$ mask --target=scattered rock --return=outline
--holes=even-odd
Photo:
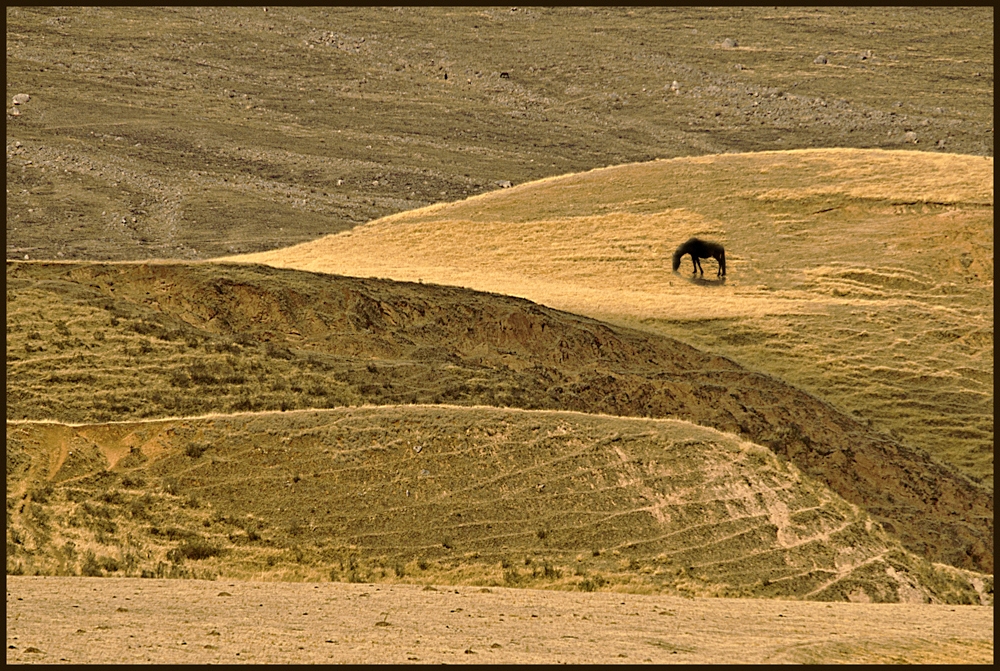
[[[937,148],[942,148],[944,147],[946,143],[944,139],[939,139],[936,144]]]
[[[917,134],[912,131],[907,131],[904,135],[904,142],[916,144],[917,142]]]
[[[870,49],[863,52],[859,55],[859,60],[863,61],[866,60],[871,60],[874,55]]]
[[[721,46],[727,49],[734,48],[738,46],[738,41],[731,38],[727,38],[722,42]]]
[[[512,182],[508,180],[501,180],[497,182],[497,184],[500,188],[509,188],[513,186]]]
[[[738,63],[735,65],[735,69],[738,71],[742,71],[746,69],[746,67],[742,64]]]
[[[13,105],[19,105],[24,104],[30,100],[30,95],[22,93],[20,94],[16,94],[13,98]]]
[[[11,111],[11,115],[14,116],[20,116],[21,114],[20,110],[16,107],[13,107]]]
[[[669,87],[670,90],[676,92],[674,93],[679,93],[680,86],[678,82],[674,80]]]
[[[814,60],[813,63],[816,64],[827,64],[828,62],[827,56],[823,54],[819,54]]]

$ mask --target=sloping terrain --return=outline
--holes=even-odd
[[[478,7],[16,7],[6,7],[7,258],[194,259],[284,247],[364,223],[380,216],[550,176],[655,158],[824,146],[902,148],[993,156],[993,8],[985,7],[482,8]],[[23,105],[9,104],[19,93],[31,96]]]
[[[441,406],[391,406],[90,425],[8,423],[8,514],[12,516],[7,562],[18,573],[64,574],[118,572],[134,576],[336,578],[353,582],[391,580],[482,585],[545,585],[591,591],[599,587],[689,595],[960,603],[990,603],[992,588],[981,576],[928,562],[907,551],[867,515],[765,448],[714,430],[674,420],[630,419],[563,412]]]
[[[458,202],[402,213],[311,243],[236,259],[315,271],[447,284],[524,297],[549,306],[670,336],[792,383],[959,468],[989,488],[993,479],[993,162],[992,158],[874,150],[827,149],[702,156],[614,167],[539,181]],[[677,246],[694,234],[719,241],[727,247],[728,277],[716,282],[714,260],[705,261],[705,278],[691,280],[691,258],[684,258],[679,275],[671,272],[670,257]]]
[[[735,434],[768,447],[867,512],[918,555],[964,568],[993,572],[993,493],[940,463],[787,384],[666,337],[597,322],[518,299],[457,288],[333,276],[259,266],[208,264],[162,264],[8,263],[8,418],[86,422],[357,404],[440,403],[501,406],[682,419]],[[65,315],[53,325],[46,315]]]

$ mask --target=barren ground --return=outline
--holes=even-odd
[[[274,583],[8,576],[7,583],[7,663],[563,663],[991,663],[993,659],[993,610],[981,607],[895,604],[810,603],[768,600],[710,599],[607,593],[578,593],[499,588],[432,588],[406,585]]]

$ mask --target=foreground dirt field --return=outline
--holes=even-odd
[[[777,662],[934,663],[991,663],[993,658],[993,609],[980,607],[891,604],[827,604],[757,600],[699,599],[608,593],[578,593],[498,588],[442,588],[335,583],[268,583],[7,576],[7,663],[642,663],[773,663]]]

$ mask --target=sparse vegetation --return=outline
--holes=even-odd
[[[678,421],[596,417],[579,413],[394,406],[108,425],[95,444],[87,427],[63,429],[75,456],[95,470],[82,474],[68,457],[59,466],[44,504],[34,500],[8,524],[8,570],[25,573],[194,577],[294,576],[298,579],[514,586],[586,591],[615,590],[710,596],[760,596],[842,600],[859,588],[873,600],[892,601],[918,593],[929,599],[958,603],[992,599],[992,581],[987,577],[935,565],[908,552],[865,515],[766,450],[718,432]],[[8,457],[27,466],[50,463],[51,455],[38,440],[43,424],[10,424]],[[161,454],[121,473],[103,470],[102,459],[139,435],[156,442]],[[213,459],[191,460],[185,449],[195,438],[212,446]],[[112,486],[135,473],[137,468],[149,485],[140,489]],[[272,476],[277,468],[315,473],[298,481]],[[422,504],[400,515],[398,505],[407,493]],[[532,506],[510,507],[509,492],[532,498]],[[651,509],[645,493],[654,485],[664,498]],[[606,546],[610,551],[580,553],[579,548]],[[434,465],[434,478],[422,475],[423,465]],[[491,437],[490,441],[467,442],[469,436]],[[427,544],[428,534],[438,534],[439,544]],[[380,473],[398,473],[391,485]],[[556,510],[552,501],[572,501]],[[773,496],[783,503],[761,504]],[[594,449],[610,443],[616,450]]]
[[[552,176],[654,158],[812,147],[896,147],[992,156],[993,148],[993,41],[991,8],[893,7],[568,8],[486,9],[475,7],[301,7],[272,11],[264,22],[258,7],[19,7],[6,9],[8,98],[22,91],[34,96],[17,117],[7,112],[7,258],[145,259],[196,259],[285,247],[397,212]],[[348,49],[323,37],[335,24],[337,32],[365,41]],[[104,49],[121,39],[121,26],[142,37],[122,49]],[[725,48],[723,39],[740,32],[738,48]]]
[[[767,445],[859,506],[876,505],[879,521],[890,523],[912,549],[966,568],[992,566],[992,547],[979,541],[986,529],[972,530],[992,508],[990,495],[913,449],[791,387],[670,339],[590,321],[518,300],[441,287],[333,277],[255,266],[13,264],[8,267],[8,283],[17,288],[17,295],[52,301],[56,295],[41,290],[66,281],[77,300],[60,305],[80,323],[109,299],[97,288],[128,278],[113,294],[122,312],[140,314],[146,293],[165,281],[204,297],[226,329],[187,322],[168,310],[150,313],[145,322],[174,323],[208,342],[225,343],[225,352],[205,350],[178,362],[176,352],[157,349],[141,357],[142,365],[108,366],[106,358],[74,358],[68,360],[41,355],[13,366],[8,376],[8,412],[11,419],[26,415],[40,419],[53,412],[64,421],[196,416],[211,412],[254,412],[380,404],[437,402],[441,389],[450,389],[449,402],[472,406],[501,403],[528,408],[565,409],[621,415],[689,418]],[[230,334],[264,334],[274,329],[256,324],[255,310],[278,311],[288,328],[302,334],[295,347],[308,354],[288,360],[268,358],[259,347],[241,347]],[[959,521],[951,513],[951,504],[933,493],[945,481],[984,514]],[[219,466],[223,446],[199,436],[191,439],[189,461]],[[865,463],[879,463],[899,474],[889,479],[926,492],[918,497],[886,487],[885,472],[877,476]],[[74,375],[85,365],[109,392],[94,392],[74,381]],[[170,387],[177,369],[194,373],[194,393]],[[18,299],[7,314],[14,323],[30,320],[32,311]],[[278,294],[303,296],[297,309],[281,308]],[[543,525],[528,531],[539,543],[550,543],[551,530]],[[179,494],[174,474],[162,475],[164,492]],[[286,481],[297,489],[306,481],[302,472],[290,471]],[[215,285],[238,287],[241,298],[210,288]],[[450,538],[449,545],[471,551],[460,538]],[[374,357],[383,362],[374,375],[367,368]],[[935,475],[914,481],[908,474],[917,471]],[[846,480],[839,475],[844,467],[856,475]],[[312,394],[317,387],[329,391],[325,397]],[[304,463],[305,473],[322,471]],[[213,447],[199,456],[199,444]],[[142,452],[125,457],[139,461]]]
[[[522,587],[684,596],[991,605],[993,601],[993,45],[991,8],[680,8],[280,8],[261,20],[261,8],[8,8],[8,95],[30,89],[7,117],[7,575],[337,581]],[[694,233],[725,241],[731,258],[725,283],[671,274],[666,261],[675,244]],[[784,659],[817,662],[838,641],[788,653]],[[681,655],[697,649],[653,638],[646,647]]]

